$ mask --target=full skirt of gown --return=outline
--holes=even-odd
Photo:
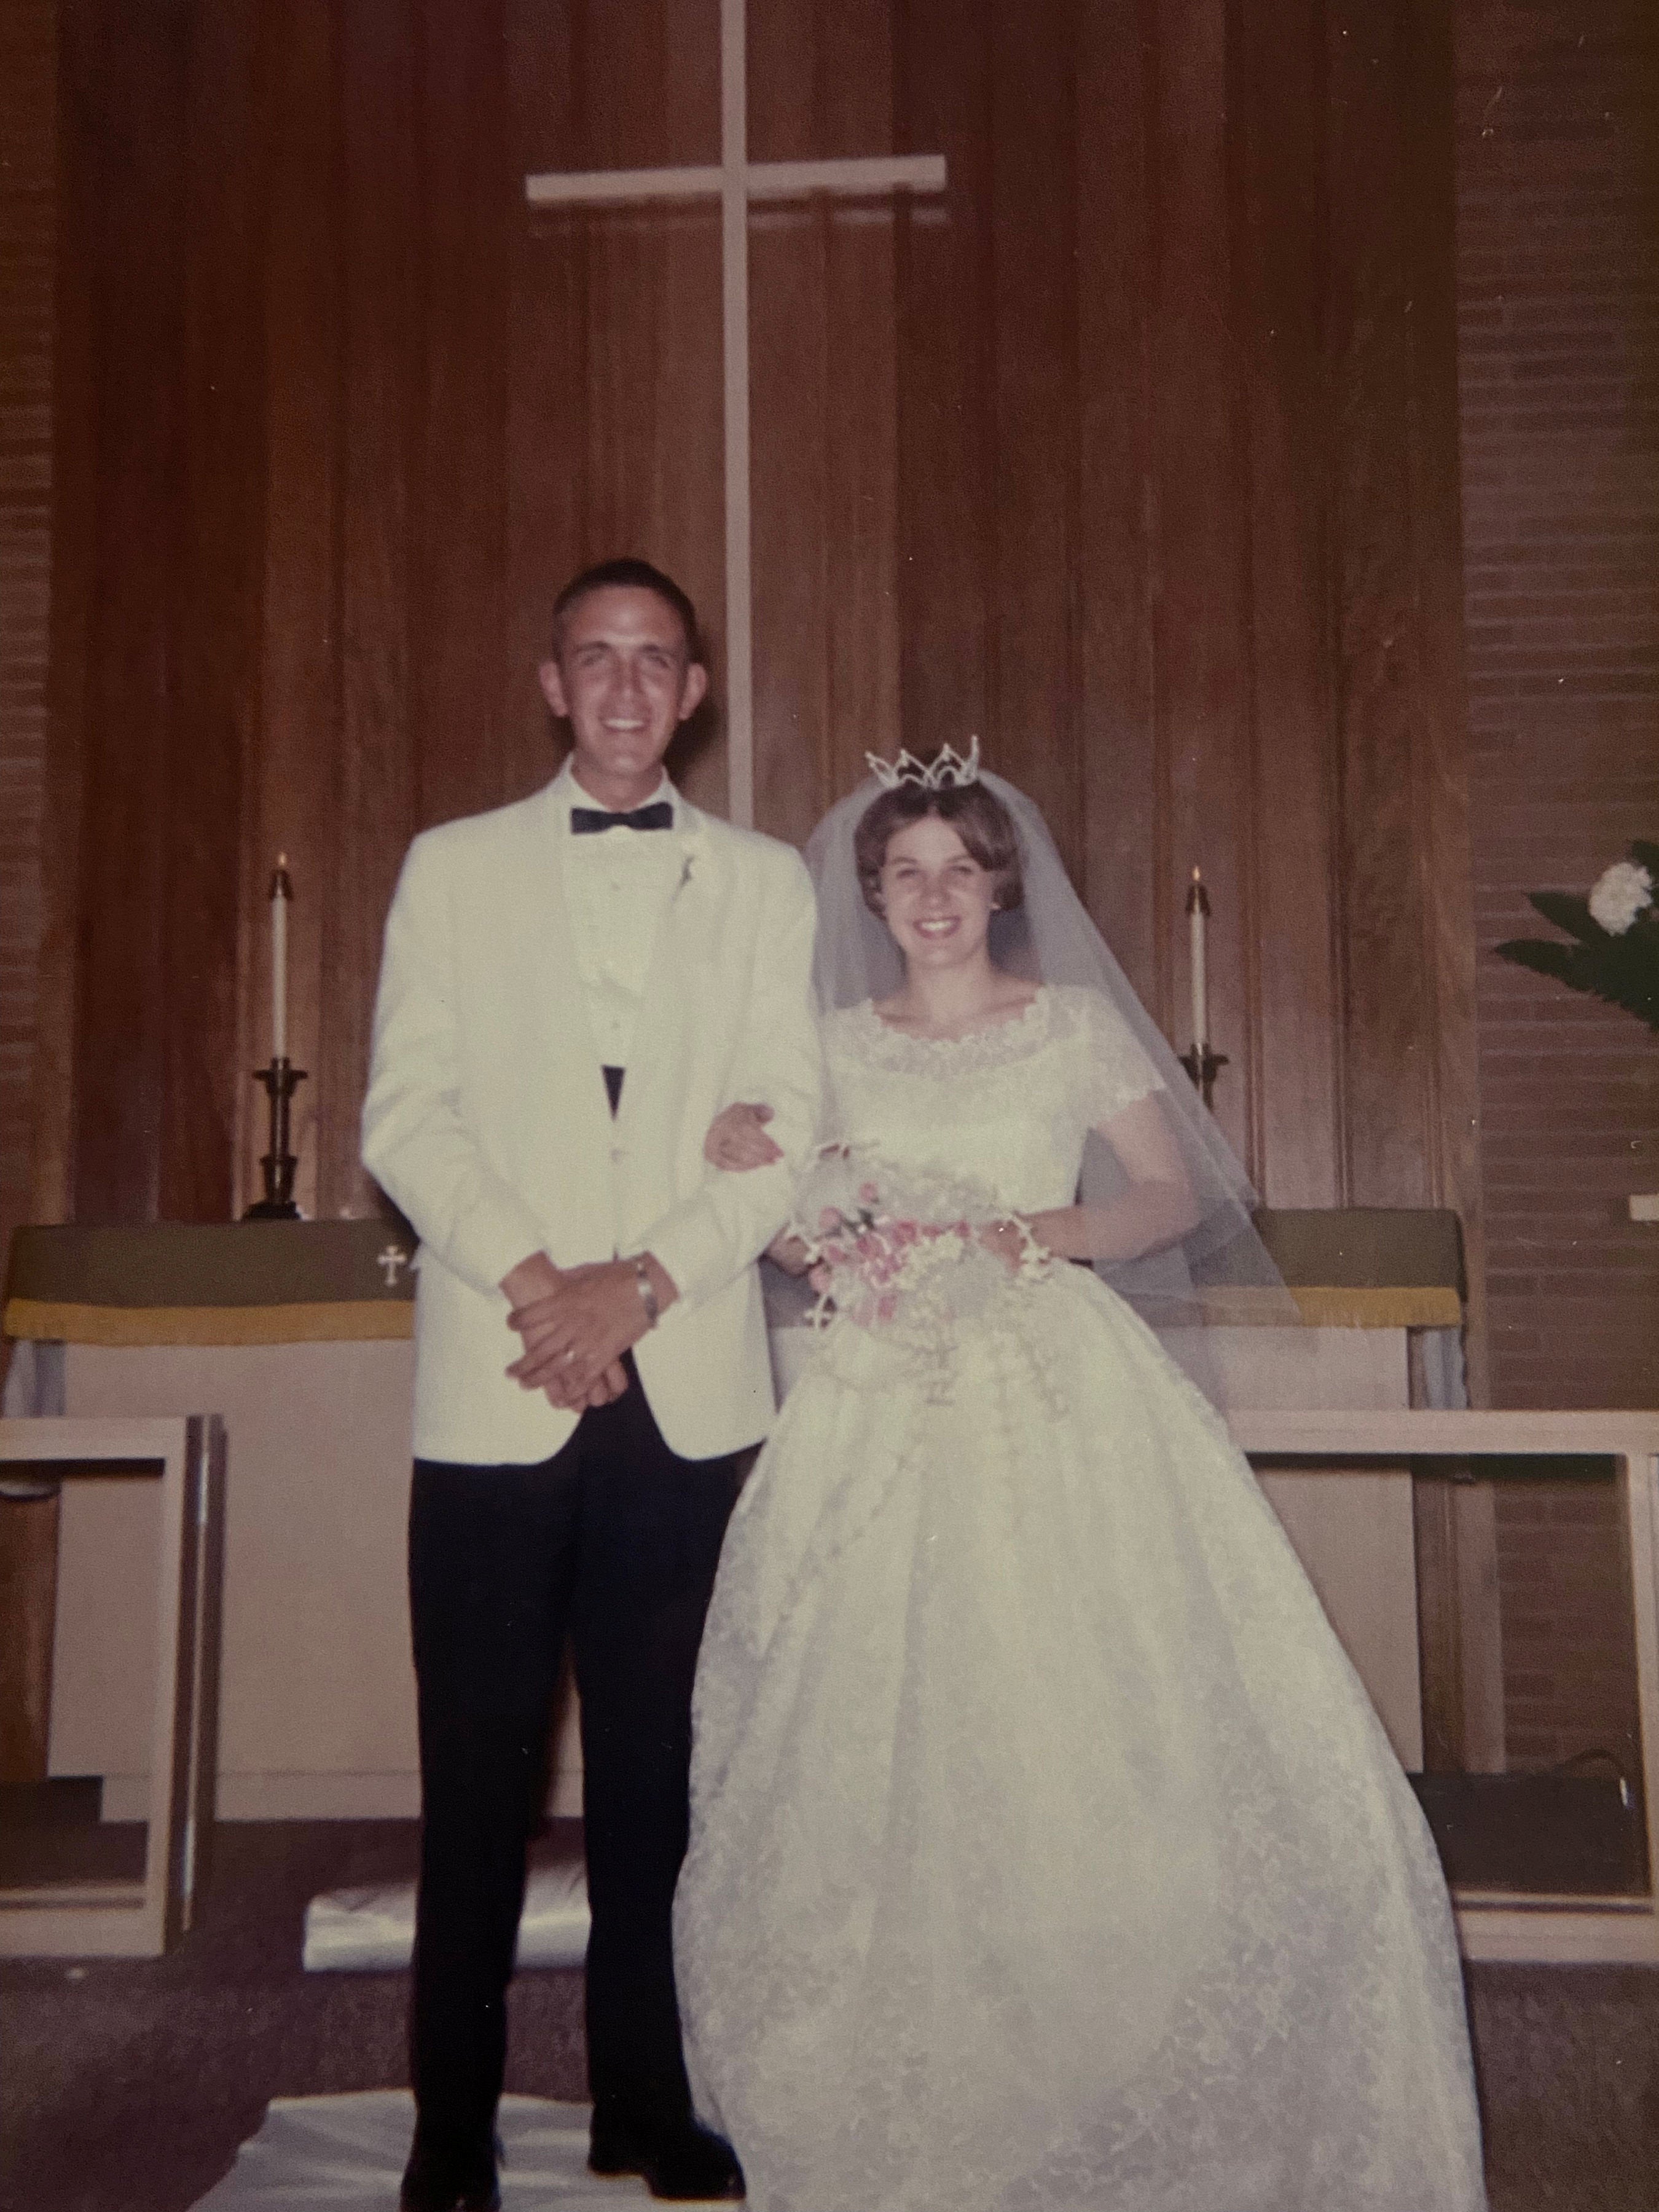
[[[1130,1310],[1083,1269],[1057,1266],[1036,1281],[1002,1279],[940,1346],[837,1320],[787,1401],[730,1524],[696,1686],[692,1837],[675,1905],[677,1970],[688,2062],[699,2112],[738,2148],[757,2212],[1470,2212],[1486,2201],[1459,1960],[1441,1869],[1413,1793],[1278,1522],[1219,1419]]]

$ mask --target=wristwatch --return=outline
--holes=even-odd
[[[659,1322],[660,1310],[658,1298],[644,1255],[635,1255],[631,1261],[637,1291],[647,1316],[648,1328],[654,1328]]]

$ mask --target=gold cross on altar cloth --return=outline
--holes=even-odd
[[[752,201],[802,198],[818,194],[865,197],[889,191],[942,193],[947,182],[944,155],[886,156],[752,164],[747,159],[746,0],[721,0],[721,161],[718,167],[532,174],[526,179],[526,198],[532,207],[603,206],[720,198],[722,214],[722,296],[726,722],[730,819],[751,827],[754,789],[751,527],[750,515],[748,214]]]

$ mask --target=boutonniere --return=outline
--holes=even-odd
[[[671,897],[671,904],[695,880],[698,868],[704,856],[702,837],[698,825],[691,824],[687,827],[682,836],[682,863],[680,874]]]

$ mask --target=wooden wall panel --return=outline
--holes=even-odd
[[[1234,326],[1239,337],[1252,624],[1251,752],[1259,798],[1252,815],[1252,915],[1247,933],[1257,1046],[1252,1059],[1262,1195],[1279,1206],[1328,1204],[1341,1186],[1334,956],[1328,580],[1329,383],[1324,354],[1327,149],[1304,118],[1323,111],[1325,76],[1323,0],[1289,0],[1271,15],[1245,7],[1234,10],[1231,71],[1237,90],[1233,192]]]
[[[617,550],[641,553],[675,576],[693,596],[704,631],[714,687],[713,699],[675,744],[671,766],[694,801],[725,811],[726,787],[726,737],[718,714],[725,615],[719,215],[698,210],[663,215],[622,213],[572,222],[586,259],[582,316],[588,335],[583,409],[583,508],[581,548],[562,563],[562,576]]]
[[[508,377],[506,400],[505,680],[501,732],[503,780],[507,787],[528,792],[546,778],[554,757],[552,720],[537,681],[536,668],[550,650],[551,601],[585,545],[583,471],[571,467],[569,440],[554,428],[583,422],[587,375],[585,258],[580,229],[566,220],[516,214],[509,224],[508,348],[518,370]],[[544,167],[576,167],[586,154],[579,141],[573,11],[543,0],[511,0],[506,25],[512,172],[515,178]]]
[[[1159,52],[1156,106],[1149,119],[1158,216],[1152,361],[1156,410],[1153,460],[1158,483],[1156,681],[1163,807],[1155,864],[1181,884],[1194,863],[1202,866],[1218,921],[1209,939],[1213,1042],[1232,1061],[1216,1093],[1217,1118],[1258,1178],[1261,1152],[1249,1115],[1252,1045],[1243,965],[1248,860],[1255,797],[1249,775],[1249,669],[1246,517],[1240,475],[1240,405],[1231,323],[1232,279],[1229,257],[1227,28],[1224,0],[1161,0],[1154,15]],[[1190,1040],[1189,994],[1182,900],[1175,900],[1169,929],[1176,934],[1174,1021],[1182,1044]]]
[[[415,706],[417,812],[422,822],[437,822],[501,803],[496,740],[502,683],[505,399],[507,380],[507,238],[522,205],[520,182],[508,168],[504,36],[500,0],[477,0],[465,12],[428,0],[420,10],[423,149],[421,198],[422,344],[425,369],[413,591],[421,651]]]
[[[1334,143],[1332,193],[1334,404],[1341,429],[1334,477],[1338,767],[1341,811],[1338,921],[1344,948],[1345,1192],[1358,1204],[1410,1203],[1430,1188],[1434,1073],[1423,1029],[1426,948],[1421,868],[1426,860],[1418,686],[1420,673],[1410,505],[1413,296],[1401,227],[1408,217],[1403,169],[1407,121],[1396,105],[1403,90],[1397,21],[1353,0],[1331,0],[1327,20],[1333,106],[1343,125]]]
[[[1481,1103],[1476,1024],[1475,935],[1468,694],[1464,651],[1462,506],[1459,445],[1455,175],[1456,91],[1451,15],[1437,0],[1414,0],[1403,28],[1406,109],[1438,159],[1407,161],[1407,216],[1401,233],[1411,270],[1413,371],[1410,494],[1418,591],[1419,750],[1425,810],[1420,840],[1426,963],[1433,975],[1433,1001],[1425,1011],[1435,1078],[1430,1111],[1431,1198],[1456,1209],[1464,1223],[1468,1291],[1470,1382],[1476,1403],[1491,1401],[1485,1211],[1481,1184]]]
[[[1462,913],[1455,496],[1447,497],[1449,60],[1416,1],[1142,0],[1112,10],[1048,0],[1014,18],[982,0],[782,0],[751,12],[750,140],[757,156],[942,151],[951,185],[939,202],[768,209],[752,221],[759,818],[794,838],[858,775],[864,748],[966,740],[1042,799],[1088,901],[1177,1047],[1189,1039],[1183,888],[1195,859],[1212,884],[1212,1009],[1223,1122],[1279,1203],[1463,1197],[1470,1096]],[[98,428],[82,603],[69,569],[56,680],[63,836],[86,856],[63,913],[80,933],[72,1065],[47,1081],[40,1159],[73,1157],[80,1212],[222,1211],[228,1122],[241,1101],[235,1197],[251,1190],[259,1127],[246,1072],[265,1052],[265,883],[279,847],[295,869],[292,1019],[305,1204],[338,1212],[373,1203],[354,1156],[381,913],[412,829],[532,788],[558,755],[534,677],[553,592],[583,562],[633,549],[678,573],[703,608],[719,697],[724,607],[719,234],[713,208],[532,214],[520,198],[526,170],[711,160],[718,148],[717,0],[495,0],[463,12],[427,0],[295,1],[259,52],[247,0],[197,28],[198,0],[128,16],[143,131],[91,103],[77,160],[100,281],[68,306],[89,317],[78,453]],[[726,768],[716,707],[673,762],[696,798],[722,806]],[[100,0],[70,0],[89,83],[108,87]],[[136,532],[165,553],[139,571],[114,555]],[[111,927],[106,884],[139,922]],[[194,810],[167,826],[182,778]]]
[[[100,329],[93,284],[99,226],[94,112],[90,101],[74,98],[78,55],[88,34],[76,3],[57,9],[58,215],[53,306],[52,490],[46,750],[40,863],[42,921],[30,1152],[30,1218],[52,1224],[73,1218],[81,868],[85,806],[86,722],[95,631],[95,560],[99,470],[97,374]]]
[[[824,808],[861,779],[869,750],[891,758],[904,743],[900,709],[900,608],[897,545],[898,456],[898,311],[896,216],[884,209],[869,207],[817,215],[823,248],[827,402],[822,432],[827,471],[828,529],[823,575],[830,619],[827,641],[827,770],[822,796]]]
[[[73,1205],[82,1219],[142,1219],[155,1215],[160,1195],[166,988],[164,929],[168,811],[182,797],[167,787],[168,724],[176,702],[182,412],[184,172],[186,21],[181,11],[134,19],[118,9],[87,4],[64,12],[64,63],[83,118],[78,137],[90,171],[91,251],[96,270],[91,418],[97,453],[88,674],[82,738],[85,781],[78,890]]]
[[[899,209],[898,546],[901,728],[906,744],[923,755],[981,733],[990,766],[1008,769],[1010,758],[989,719],[994,686],[990,577],[994,543],[994,447],[992,439],[993,322],[986,303],[993,278],[991,88],[993,10],[987,0],[913,0],[899,13],[895,66],[899,124],[895,150],[945,154],[950,181],[942,205]]]
[[[774,834],[803,842],[826,806],[861,776],[867,750],[892,753],[899,746],[897,525],[898,354],[896,212],[890,204],[820,202],[758,211],[750,226],[752,465],[756,515],[756,822]],[[764,158],[800,159],[889,152],[894,122],[892,27],[886,8],[866,0],[799,0],[757,14],[750,82],[751,129]]]
[[[1133,7],[1080,9],[1077,82],[1079,442],[1078,556],[1081,586],[1078,611],[1085,894],[1091,914],[1142,997],[1169,1035],[1176,1035],[1171,995],[1172,915],[1180,908],[1161,822],[1155,653],[1157,483],[1152,463],[1155,397],[1151,343],[1155,203],[1151,181],[1148,119],[1156,102],[1158,46],[1148,0]]]
[[[1078,341],[1076,312],[1075,117],[1072,68],[1075,11],[1070,0],[1036,0],[1015,14],[995,9],[991,52],[991,270],[985,301],[995,337],[991,404],[994,458],[990,483],[994,523],[989,578],[994,672],[986,733],[993,757],[1042,805],[1073,880],[1085,880],[1078,704]]]
[[[244,776],[257,726],[264,470],[263,344],[264,320],[259,276],[263,210],[261,13],[255,0],[229,0],[190,17],[185,135],[183,406],[175,693],[166,735],[167,879],[163,910],[166,981],[162,1001],[162,1135],[156,1207],[162,1218],[224,1218],[234,1206],[235,1137],[247,1079],[238,1057],[237,960],[242,920],[239,871],[227,861],[239,849]]]
[[[273,39],[266,100],[269,162],[263,264],[265,287],[266,474],[260,720],[247,781],[240,869],[244,933],[241,1069],[264,1064],[271,1054],[268,886],[276,854],[287,853],[295,896],[289,923],[289,1057],[310,1073],[294,1101],[294,1144],[300,1160],[295,1199],[311,1213],[347,1139],[319,1119],[325,988],[331,961],[323,927],[335,852],[335,763],[339,748],[341,421],[343,350],[339,96],[335,10],[326,0],[293,0],[281,39]],[[244,1073],[240,1204],[260,1194],[258,1158],[267,1140],[263,1096]]]
[[[343,378],[338,431],[341,441],[339,744],[334,765],[332,859],[326,883],[311,888],[324,903],[332,981],[323,1011],[323,1049],[313,1078],[319,1127],[330,1132],[326,1152],[319,1148],[318,1211],[328,1214],[370,1211],[374,1188],[356,1158],[356,1113],[367,1077],[372,998],[386,911],[404,850],[418,823],[413,667],[421,649],[412,540],[422,483],[420,433],[426,384],[420,318],[424,283],[417,225],[427,198],[419,125],[419,91],[427,72],[422,40],[404,0],[365,0],[342,16],[339,70],[347,92],[341,115]]]

